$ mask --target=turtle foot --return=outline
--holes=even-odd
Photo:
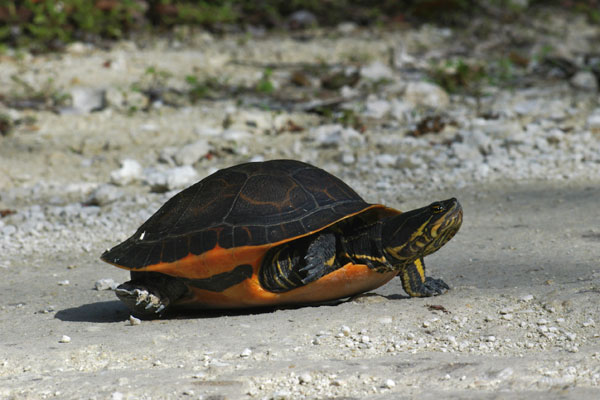
[[[442,279],[438,279],[430,277],[426,277],[424,282],[422,286],[421,297],[427,297],[439,295],[447,292],[450,288]]]
[[[115,289],[115,292],[118,298],[131,310],[132,314],[138,317],[146,319],[152,319],[161,317],[168,308],[170,303],[169,298],[164,298],[143,286],[134,284],[130,282],[126,282]]]

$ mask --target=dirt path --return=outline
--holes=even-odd
[[[11,267],[4,270],[0,291],[7,302],[2,306],[1,325],[0,394],[6,398],[270,398],[436,398],[440,396],[467,398],[518,398],[597,398],[600,381],[600,336],[595,322],[600,319],[597,216],[588,211],[595,209],[600,191],[597,185],[530,185],[509,188],[478,186],[457,192],[465,208],[465,221],[459,235],[441,251],[427,258],[430,273],[449,281],[453,289],[444,296],[426,299],[405,298],[397,279],[370,295],[336,305],[245,313],[177,315],[170,319],[129,325],[127,312],[111,291],[94,291],[94,281],[107,276],[122,282],[128,275],[98,261],[101,249],[94,245],[91,253],[65,253],[59,249],[44,255],[45,265],[31,265],[19,257],[11,260]],[[64,334],[70,338],[70,343],[60,343]],[[69,285],[56,284],[68,279]]]

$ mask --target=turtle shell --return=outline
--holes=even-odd
[[[156,271],[189,278],[203,278],[210,277],[246,263],[254,267],[267,249],[277,244],[314,233],[343,219],[369,209],[383,207],[366,203],[358,194],[341,180],[323,170],[302,162],[291,160],[274,160],[272,161],[247,163],[220,170],[179,193],[168,201],[127,240],[104,253],[101,258],[105,261],[126,269],[142,271]]]

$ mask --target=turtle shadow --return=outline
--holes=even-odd
[[[389,295],[379,295],[389,300],[406,300],[411,298],[412,297],[408,295],[396,294],[393,294]]]
[[[129,319],[131,312],[121,301],[117,300],[111,301],[104,301],[86,304],[77,307],[67,308],[56,312],[55,318],[65,322],[115,323],[125,321]],[[273,313],[280,310],[291,310],[314,306],[319,306],[336,305],[332,302],[323,304],[271,307],[260,307],[240,309],[195,309],[173,308],[158,319],[162,320],[193,319],[210,319],[214,318],[266,314]],[[149,318],[139,317],[144,320]],[[343,302],[339,301],[336,304]]]
[[[160,319],[207,319],[224,317],[247,316],[274,313],[278,311],[293,310],[315,307],[332,307],[347,302],[349,299],[341,299],[311,304],[287,305],[253,307],[238,309],[186,309],[178,308],[170,310]]]
[[[379,300],[384,301],[386,300],[391,301],[403,300],[410,299],[410,296],[396,293],[392,294],[384,294],[378,293],[368,292],[366,293],[362,293],[354,296],[346,300],[345,302],[363,303],[376,302]]]
[[[355,296],[327,301],[310,304],[267,306],[238,309],[183,309],[179,308],[170,310],[161,318],[162,320],[177,319],[207,319],[223,317],[248,316],[273,313],[279,311],[295,310],[308,308],[335,307],[345,304],[358,303],[362,302],[367,303],[371,300],[394,301],[410,299],[410,296],[398,294],[385,295],[376,293],[363,293]]]
[[[122,322],[128,319],[130,314],[126,306],[116,299],[112,301],[104,301],[86,304],[77,307],[67,308],[59,311],[55,314],[55,318],[67,322],[81,322],[104,323]]]
[[[266,314],[272,313],[283,310],[295,310],[310,307],[335,307],[345,303],[358,302],[362,299],[375,298],[383,298],[389,300],[398,300],[407,298],[409,297],[396,294],[388,295],[384,295],[373,293],[366,293],[357,296],[312,304],[279,306],[258,307],[239,309],[183,309],[179,308],[173,309],[159,319],[164,320],[189,319],[208,319],[224,317],[244,316]],[[119,300],[114,300],[110,301],[103,301],[81,305],[77,307],[67,308],[59,311],[55,314],[55,318],[67,322],[115,323],[128,320],[131,313],[129,309]]]

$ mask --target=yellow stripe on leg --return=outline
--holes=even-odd
[[[425,281],[425,268],[422,259],[417,259],[416,261],[415,259],[414,265],[421,279],[421,282],[424,283]]]
[[[400,275],[402,281],[402,285],[407,294],[412,297],[423,297],[422,289],[425,278],[425,267],[422,259],[418,259],[413,262],[409,264],[402,268]]]
[[[403,288],[408,295],[412,297],[416,297],[416,294],[412,291],[410,281],[411,283],[411,279],[408,268],[406,268],[406,267],[402,269],[401,274],[401,280]]]

